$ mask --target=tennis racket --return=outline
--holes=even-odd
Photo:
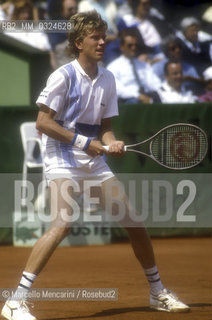
[[[151,137],[141,142],[125,146],[124,151],[136,152],[142,155],[147,156],[155,161],[159,164],[167,168],[172,169],[179,170],[191,168],[198,165],[205,157],[208,149],[208,143],[206,133],[200,128],[196,126],[191,124],[181,123],[177,123],[163,128]],[[148,144],[147,152],[142,151],[141,148],[145,143]],[[105,146],[105,150],[109,150],[109,146]]]

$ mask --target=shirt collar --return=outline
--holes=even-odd
[[[89,77],[81,66],[77,59],[76,59],[72,61],[73,66],[78,70],[81,74],[82,75],[86,77]],[[102,68],[98,66],[98,73],[96,78],[95,79],[99,78],[103,73]]]

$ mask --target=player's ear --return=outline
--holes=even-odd
[[[82,41],[78,40],[79,41],[75,41],[75,45],[78,50],[82,50]]]

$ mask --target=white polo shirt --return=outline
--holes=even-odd
[[[36,102],[38,106],[43,104],[57,112],[54,119],[58,123],[65,128],[75,133],[78,133],[94,139],[98,139],[98,135],[100,128],[102,119],[106,118],[110,118],[118,115],[118,110],[115,81],[111,72],[98,66],[98,76],[93,80],[87,75],[80,65],[77,60],[75,60],[61,67],[51,74],[47,82],[47,85],[41,93]],[[62,143],[43,134],[42,140],[43,144],[44,160],[46,171],[54,168],[81,167],[89,163],[93,158],[89,156],[83,151],[73,146],[72,143]]]

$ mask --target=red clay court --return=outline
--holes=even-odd
[[[67,247],[59,247],[32,288],[118,288],[118,301],[34,301],[35,307],[32,313],[40,320],[88,320],[92,319],[101,320],[139,320],[212,320],[212,257],[211,252],[212,238],[169,238],[167,239],[153,239],[153,244],[161,277],[165,286],[176,292],[180,299],[191,307],[191,313],[177,314],[160,312],[149,310],[149,288],[143,273],[128,243],[99,246]],[[18,283],[27,258],[31,248],[1,247],[1,288],[14,288]]]

